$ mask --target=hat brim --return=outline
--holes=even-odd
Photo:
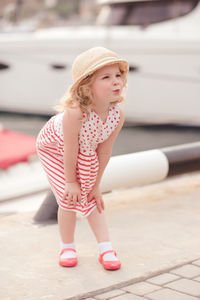
[[[105,66],[115,64],[119,64],[120,69],[124,72],[127,73],[128,73],[129,67],[128,61],[127,61],[123,59],[110,59],[112,60],[107,60],[96,65],[90,69],[89,69],[83,74],[70,86],[69,91],[69,92],[76,88],[81,81],[88,76],[92,74],[99,69]]]

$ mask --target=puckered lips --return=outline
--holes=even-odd
[[[120,90],[121,89],[116,89],[112,91],[116,94],[119,94]]]

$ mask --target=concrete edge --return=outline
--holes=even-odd
[[[196,258],[189,261],[186,261],[178,264],[172,267],[152,272],[149,272],[149,275],[146,275],[138,277],[112,285],[111,286],[94,291],[82,294],[68,298],[64,298],[63,300],[79,300],[86,299],[88,298],[97,296],[97,295],[112,291],[114,289],[119,289],[130,285],[136,283],[142,282],[155,276],[157,276],[170,271],[179,267],[181,267],[187,264],[193,263],[195,261],[200,259],[199,257],[196,257]]]

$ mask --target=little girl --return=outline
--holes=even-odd
[[[123,101],[122,91],[126,84],[126,75],[128,71],[128,61],[118,58],[117,54],[110,50],[102,47],[94,47],[80,54],[75,60],[72,67],[73,79],[73,83],[69,89],[68,93],[61,99],[61,103],[59,107],[60,112],[52,117],[50,119],[41,130],[37,138],[36,146],[38,155],[46,173],[52,190],[55,196],[59,206],[58,211],[58,222],[61,239],[61,251],[59,257],[59,265],[67,267],[71,267],[77,265],[77,259],[74,241],[74,235],[76,219],[76,211],[87,218],[90,226],[97,240],[99,249],[99,260],[105,269],[119,269],[121,265],[111,244],[103,210],[104,210],[104,205],[99,187],[102,175],[111,156],[113,144],[124,122],[124,114],[118,104]]]

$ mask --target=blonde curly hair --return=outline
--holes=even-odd
[[[58,105],[54,106],[54,109],[58,112],[62,112],[67,108],[73,108],[80,107],[81,111],[86,113],[86,117],[88,120],[89,114],[88,108],[94,108],[92,93],[91,87],[94,80],[96,71],[91,74],[87,76],[83,79],[80,82],[77,86],[73,87],[62,96]],[[123,82],[124,83],[123,88],[127,88],[127,81],[126,72],[120,69],[120,65],[119,68]],[[125,99],[124,95],[121,95],[118,100],[112,102],[112,105],[115,105],[124,101]],[[82,118],[82,121],[86,119]]]

